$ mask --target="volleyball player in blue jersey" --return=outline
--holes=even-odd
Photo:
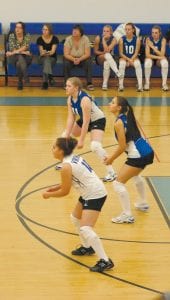
[[[150,83],[151,69],[154,63],[158,66],[161,67],[162,79],[162,88],[164,91],[168,91],[167,79],[168,73],[168,61],[165,55],[166,55],[166,39],[162,36],[161,29],[159,26],[155,25],[154,27],[153,25],[151,36],[146,39],[146,44],[145,53],[146,57],[144,65],[145,75],[145,81],[144,90],[149,90],[150,88]]]
[[[131,66],[135,68],[136,75],[138,83],[138,89],[137,89],[139,92],[143,90],[142,81],[142,72],[141,63],[138,57],[140,49],[140,43],[141,45],[140,38],[135,36],[135,27],[133,23],[127,23],[125,27],[125,29],[126,35],[119,39],[119,53],[120,57],[119,64],[119,70],[121,74],[121,76],[119,79],[119,91],[123,91],[124,89],[124,82],[125,68]]]
[[[120,170],[117,176],[116,180],[114,180],[113,184],[115,191],[119,196],[122,208],[122,212],[119,216],[112,219],[112,222],[117,223],[134,223],[134,218],[132,215],[130,201],[128,192],[125,185],[128,180],[133,177],[139,196],[139,198],[135,204],[136,209],[143,211],[147,211],[149,208],[146,198],[145,187],[144,182],[141,176],[139,175],[145,167],[153,162],[154,153],[152,148],[146,140],[142,137],[137,125],[133,110],[126,99],[122,97],[118,97],[113,98],[110,104],[110,111],[115,115],[116,119],[114,126],[115,131],[115,135],[118,142],[118,146],[114,152],[111,156],[105,159],[105,164],[111,164],[116,159],[125,151],[127,155],[127,160]]]
[[[83,148],[85,139],[87,133],[90,132],[91,141],[90,146],[92,152],[96,153],[99,158],[103,161],[107,154],[102,145],[102,141],[106,123],[106,119],[103,112],[96,104],[93,100],[86,92],[82,90],[82,84],[79,78],[75,77],[72,77],[67,80],[66,85],[66,93],[68,97],[68,115],[66,128],[62,136],[67,137],[72,135],[79,138],[77,147],[80,149]],[[102,179],[105,181],[113,181],[116,175],[111,165],[107,165],[107,170],[108,174]]]

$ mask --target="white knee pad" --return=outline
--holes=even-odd
[[[137,175],[139,176],[135,176],[134,175],[133,180],[136,185],[143,183],[144,181],[142,177],[143,176]]]
[[[134,67],[136,68],[140,68],[141,67],[141,63],[140,63],[139,59],[136,59],[134,62]]]
[[[119,61],[119,68],[125,68],[126,66],[126,61],[122,59]]]
[[[81,227],[80,228],[80,234],[82,238],[86,241],[86,245],[88,245],[88,247],[92,246],[93,241],[98,238],[97,234],[93,231],[92,227],[88,226],[83,226]]]
[[[162,59],[160,62],[161,67],[164,68],[168,68],[168,63],[167,59]]]
[[[152,59],[148,58],[146,58],[144,63],[144,67],[147,68],[151,68],[152,66]]]
[[[74,214],[70,214],[70,218],[72,223],[76,226],[80,226],[80,220],[74,216],[72,215]]]
[[[122,193],[126,192],[126,188],[124,184],[116,180],[114,180],[113,183],[113,185],[115,192],[119,193],[117,194],[122,194]]]
[[[105,52],[104,57],[106,60],[106,61],[111,60],[113,59],[111,54],[110,53],[106,53]]]
[[[99,157],[100,159],[104,159],[105,156],[106,158],[106,152],[103,148],[101,143],[97,141],[92,141],[90,147],[92,152],[96,153]]]

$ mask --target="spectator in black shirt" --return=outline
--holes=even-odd
[[[51,24],[44,24],[42,30],[42,34],[37,40],[37,46],[38,44],[40,54],[39,63],[43,65],[43,82],[42,89],[48,89],[48,81],[51,86],[55,85],[54,84],[53,73],[53,67],[55,66],[57,59],[57,54],[56,52],[59,41],[57,37],[53,35],[52,28]]]

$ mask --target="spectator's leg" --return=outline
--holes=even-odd
[[[148,58],[146,58],[144,64],[145,80],[144,90],[149,90],[150,88],[150,79],[151,73],[152,63],[152,59]]]
[[[134,66],[135,70],[138,83],[138,91],[142,91],[143,90],[142,81],[142,71],[141,64],[139,60],[140,59],[136,59],[134,62]]]

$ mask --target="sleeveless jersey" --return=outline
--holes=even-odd
[[[98,50],[103,52],[104,50],[102,41],[103,37],[101,34],[100,36],[99,49]],[[107,40],[105,40],[105,41],[108,47],[110,44],[111,44],[114,38],[113,35]],[[111,51],[112,53],[112,50]]]
[[[129,158],[139,158],[144,157],[153,152],[153,150],[150,145],[141,135],[139,131],[136,131],[136,133],[133,138],[134,139],[130,138],[130,135],[127,128],[127,116],[124,114],[120,114],[116,120],[116,122],[119,118],[123,123],[125,131],[126,141],[127,146],[125,151],[127,154]],[[117,136],[115,132],[115,134],[117,140]]]
[[[72,171],[72,184],[73,186],[79,193],[84,200],[95,199],[101,198],[108,194],[103,183],[97,176],[95,172],[93,170],[83,158],[79,156],[73,155],[71,155],[64,158],[63,163],[68,163],[71,165]]]
[[[83,117],[82,109],[81,106],[81,102],[83,98],[84,97],[88,97],[90,100],[92,104],[90,120],[90,122],[93,122],[97,120],[105,117],[103,112],[100,109],[89,95],[85,92],[81,90],[80,89],[76,102],[71,96],[71,104],[72,110],[74,114],[79,115],[80,119],[84,118]]]
[[[136,47],[137,39],[137,37],[135,36],[133,36],[132,40],[129,40],[125,37],[127,36],[123,36],[122,38],[123,42],[123,54],[130,58],[134,55]]]
[[[152,37],[149,37],[149,38],[153,44],[156,49],[157,47],[157,50],[161,51],[162,43],[162,41],[163,37],[161,37],[158,41],[154,41]],[[150,48],[150,53],[153,55],[157,55],[154,51],[154,50]]]

